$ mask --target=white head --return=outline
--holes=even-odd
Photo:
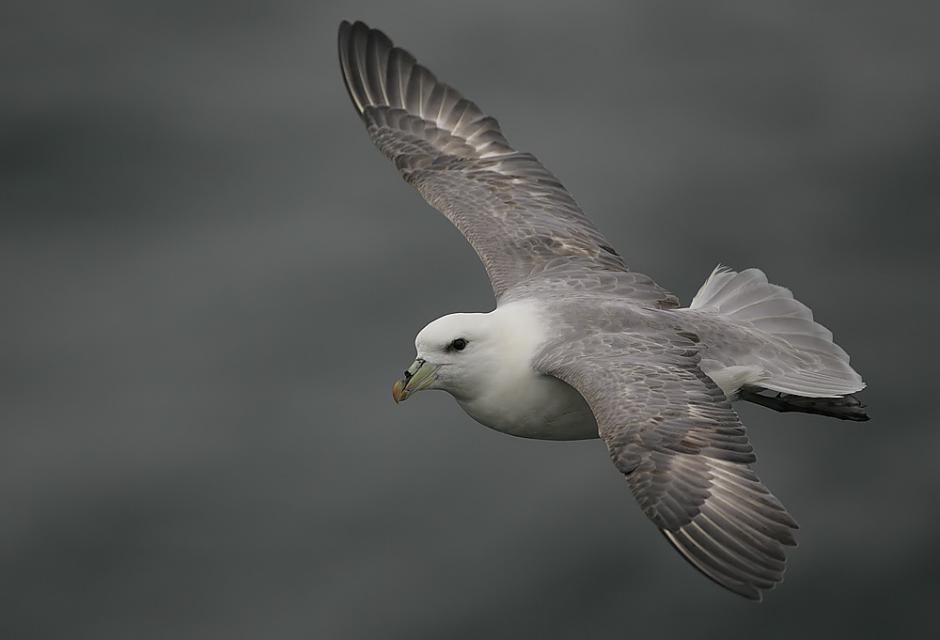
[[[459,400],[469,399],[482,389],[498,358],[499,335],[494,324],[492,314],[476,313],[456,313],[434,320],[418,333],[415,342],[417,357],[405,373],[405,377],[393,385],[393,397],[398,403],[416,392],[425,389],[441,389],[450,393]]]

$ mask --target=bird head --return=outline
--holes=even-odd
[[[442,317],[432,322],[419,332],[415,340],[416,358],[404,373],[404,377],[394,383],[392,393],[395,402],[402,402],[416,392],[427,389],[440,389],[449,392],[459,400],[472,397],[483,386],[495,356],[492,326],[489,314],[475,313],[458,313]]]

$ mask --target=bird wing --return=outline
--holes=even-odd
[[[591,408],[614,465],[623,473],[642,509],[676,549],[697,569],[724,587],[747,598],[759,600],[763,592],[782,580],[785,567],[784,546],[794,545],[795,520],[761,482],[750,466],[756,459],[742,423],[721,389],[699,369],[695,335],[637,330],[631,333],[614,330],[568,335],[547,347],[537,363],[538,370],[561,379],[579,391]]]
[[[516,284],[562,263],[582,269],[627,272],[623,260],[583,213],[562,184],[532,154],[516,151],[502,134],[498,122],[414,60],[414,56],[394,45],[385,34],[360,22],[342,22],[339,31],[339,56],[343,77],[350,96],[374,143],[396,166],[406,181],[413,185],[429,203],[443,213],[468,240],[484,264],[497,299]],[[671,297],[651,284],[659,297]],[[650,279],[638,273],[638,282]]]

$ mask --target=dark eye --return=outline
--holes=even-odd
[[[467,345],[467,340],[462,338],[457,338],[450,343],[449,348],[455,350],[460,351],[464,349]]]

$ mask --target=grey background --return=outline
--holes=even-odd
[[[112,2],[4,4],[0,26],[0,209],[0,420],[0,638],[592,638],[689,635],[721,638],[880,637],[929,629],[940,588],[936,392],[940,95],[937,3],[646,1],[602,4],[480,1],[469,3],[413,2]],[[508,137],[555,171],[631,265],[688,300],[716,263],[760,267],[814,309],[868,381],[872,423],[856,424],[742,407],[761,458],[757,469],[803,525],[785,583],[758,606],[734,598],[689,569],[643,518],[599,442],[553,443],[518,440],[478,426],[444,394],[424,394],[398,408],[390,402],[390,383],[413,358],[412,336],[428,321],[449,312],[493,307],[483,270],[458,233],[421,201],[371,146],[345,95],[335,59],[335,31],[341,18],[368,20],[501,120]]]

